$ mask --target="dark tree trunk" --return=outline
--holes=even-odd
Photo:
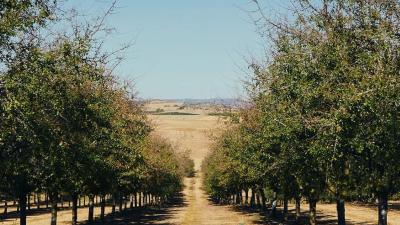
[[[37,209],[40,209],[41,200],[41,196],[40,193],[37,193]]]
[[[20,210],[19,209],[20,225],[26,225],[26,206],[27,200],[26,195],[25,193],[21,193],[19,197],[19,201],[18,205]]]
[[[79,196],[78,199],[78,206],[81,207],[81,196]]]
[[[101,212],[100,217],[102,221],[104,220],[105,210],[105,197],[103,196],[101,196],[101,204],[100,202],[101,206]]]
[[[134,196],[134,204],[135,208],[138,206],[137,201],[137,194],[135,191]]]
[[[283,202],[283,215],[285,220],[287,220],[288,212],[288,199],[285,194]]]
[[[139,207],[142,207],[142,199],[141,192],[139,192],[138,201],[139,199],[138,204],[139,202]]]
[[[62,194],[60,197],[61,204],[61,208],[64,208],[64,199]]]
[[[316,206],[317,200],[313,199],[309,199],[309,221],[310,225],[316,225]]]
[[[125,211],[127,208],[127,204],[128,200],[127,202],[127,197],[125,196],[123,196],[124,208]]]
[[[119,205],[119,212],[122,212],[123,202],[122,196],[120,192],[118,198],[119,196],[119,203],[118,201]]]
[[[78,195],[76,194],[74,194],[70,197],[72,197],[72,224],[75,225],[77,224],[77,218],[78,220],[77,216],[78,200]]]
[[[57,223],[57,202],[58,198],[56,193],[51,193],[49,197],[50,197],[51,207],[51,225],[56,225]]]
[[[256,196],[256,203],[258,207],[258,208],[262,208],[261,199],[261,197],[259,193],[257,191]]]
[[[116,205],[116,197],[114,193],[112,196],[112,213],[115,213]]]
[[[130,202],[130,208],[132,209],[134,206],[133,199],[133,195],[131,195],[129,196]]]
[[[30,198],[31,200],[31,196],[29,193],[27,196],[27,209],[30,210],[30,204],[31,206],[30,202],[31,204]]]
[[[256,189],[252,188],[251,187],[251,192],[250,205],[253,207],[255,204],[255,191],[254,190]]]
[[[336,203],[337,207],[337,211],[338,225],[346,225],[345,214],[345,203],[344,199],[343,199],[338,196],[336,201],[337,201]]]
[[[83,206],[86,206],[86,196],[84,194],[83,199]]]
[[[240,198],[240,196],[239,191],[236,195],[235,203],[238,205],[241,203]]]
[[[47,192],[45,195],[45,200],[46,208],[49,208],[49,197]]]
[[[93,222],[94,214],[94,197],[91,193],[89,196],[89,205],[88,218],[88,222],[91,223]]]
[[[384,193],[382,194],[380,194],[378,198],[378,219],[379,217],[378,224],[381,225],[387,225],[387,221],[388,207],[388,195]]]
[[[259,192],[261,197],[262,208],[265,209],[266,209],[266,200],[264,190],[261,188],[259,188]]]
[[[296,221],[300,221],[299,220],[301,216],[301,197],[299,196],[300,197],[296,197],[295,202],[295,207],[296,209],[295,208],[296,214]]]
[[[4,219],[8,218],[7,217],[8,209],[8,205],[7,198],[4,203],[3,220]]]
[[[245,200],[244,204],[247,205],[248,205],[248,195],[249,189],[246,189],[245,192]]]

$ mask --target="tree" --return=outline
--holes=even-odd
[[[298,1],[294,23],[276,22],[270,20],[261,13],[265,23],[273,31],[269,34],[276,48],[273,57],[266,70],[258,80],[260,91],[269,95],[281,96],[293,108],[297,109],[299,119],[311,133],[311,141],[307,146],[311,157],[315,157],[322,163],[319,167],[327,177],[328,187],[336,196],[338,204],[338,218],[340,225],[345,223],[343,198],[346,189],[350,189],[352,181],[361,186],[363,182],[353,178],[358,176],[361,171],[368,171],[366,176],[375,176],[375,180],[364,180],[365,186],[371,187],[368,192],[379,196],[379,224],[386,224],[387,196],[395,192],[398,169],[395,162],[387,164],[391,169],[386,170],[387,166],[382,165],[399,156],[394,138],[398,133],[394,131],[397,126],[397,107],[394,103],[398,97],[395,93],[397,89],[395,74],[398,69],[398,51],[399,3],[395,1],[352,1],[339,0],[335,1],[322,1],[320,5],[309,1]]]

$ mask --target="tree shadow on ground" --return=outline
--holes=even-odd
[[[46,206],[45,204],[41,204],[41,208],[38,209],[35,205],[35,207],[31,207],[31,209],[26,209],[26,213],[27,217],[32,216],[40,215],[43,214],[47,214],[51,212],[51,208]],[[4,209],[3,208],[0,212],[1,212],[0,217],[0,222],[7,220],[14,219],[16,219],[20,217],[20,215],[19,211],[16,211],[15,209],[11,211],[8,211],[6,216],[2,214]],[[69,206],[65,206],[63,207],[59,206],[58,208],[58,212],[60,212],[73,209]],[[86,208],[89,206],[82,206],[84,205],[77,207],[79,208]],[[95,207],[100,207],[100,203],[96,203],[98,204],[95,204]],[[9,207],[11,208],[15,208],[16,206],[13,205]]]
[[[309,220],[308,213],[302,212],[299,220],[296,220],[295,210],[289,210],[286,220],[284,217],[282,208],[277,208],[275,216],[271,217],[271,210],[263,209],[259,207],[241,206],[232,206],[232,208],[235,212],[250,215],[258,214],[260,216],[260,220],[256,224],[281,225],[309,225]],[[334,216],[325,214],[319,211],[317,214],[317,220],[318,224],[323,225],[337,225],[337,218]],[[347,220],[346,224],[353,225],[374,225],[374,223],[360,222],[352,222],[351,220]],[[222,205],[216,203],[210,199],[211,203],[215,205]]]
[[[28,216],[32,216],[50,213],[51,212],[51,208],[46,208],[44,205],[40,208],[31,208],[30,210],[26,209],[26,215]],[[15,219],[20,217],[20,215],[19,211],[13,210],[12,211],[8,211],[6,216],[2,214],[0,214],[0,222],[2,222],[4,220],[11,219]],[[67,210],[71,210],[71,207],[62,207],[64,208],[59,207],[58,209],[58,213],[59,212]],[[82,207],[77,207],[80,208],[84,208],[88,206],[80,206]],[[5,209],[2,209],[1,213],[3,213],[3,210]],[[97,204],[96,206],[98,206]]]
[[[90,225],[101,225],[123,225],[127,224],[144,225],[150,225],[154,224],[163,225],[173,225],[170,223],[165,221],[172,218],[174,214],[174,212],[180,208],[185,207],[188,203],[184,201],[182,193],[173,199],[167,204],[164,206],[160,207],[156,207],[158,206],[138,208],[128,209],[124,211],[106,215],[103,221],[98,218]],[[87,225],[90,223],[86,222],[80,223],[80,225]]]

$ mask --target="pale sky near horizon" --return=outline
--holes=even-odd
[[[116,32],[108,40],[105,47],[110,50],[115,49],[130,41],[134,40],[134,45],[124,53],[125,59],[116,71],[121,78],[132,80],[140,98],[160,98],[165,99],[188,98],[228,98],[237,97],[243,94],[241,80],[245,79],[247,64],[245,58],[254,57],[260,59],[264,56],[263,43],[246,10],[254,9],[254,4],[249,0],[190,0],[119,0],[114,14],[107,19],[108,26],[116,28]],[[102,14],[113,1],[107,0],[68,0],[64,6],[76,8],[90,17]],[[267,7],[282,7],[278,0],[266,0]]]

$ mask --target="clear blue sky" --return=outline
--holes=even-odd
[[[117,32],[111,36],[107,43],[106,48],[112,50],[133,39],[135,45],[125,53],[126,59],[116,71],[121,78],[133,80],[140,98],[227,98],[241,95],[241,80],[246,77],[246,72],[240,70],[248,68],[244,58],[254,56],[258,58],[263,58],[263,44],[246,11],[254,8],[250,0],[120,0],[114,14],[108,18],[107,24],[115,28]],[[92,17],[100,14],[110,5],[111,1],[101,0],[68,0],[64,7],[75,7],[80,11]]]

